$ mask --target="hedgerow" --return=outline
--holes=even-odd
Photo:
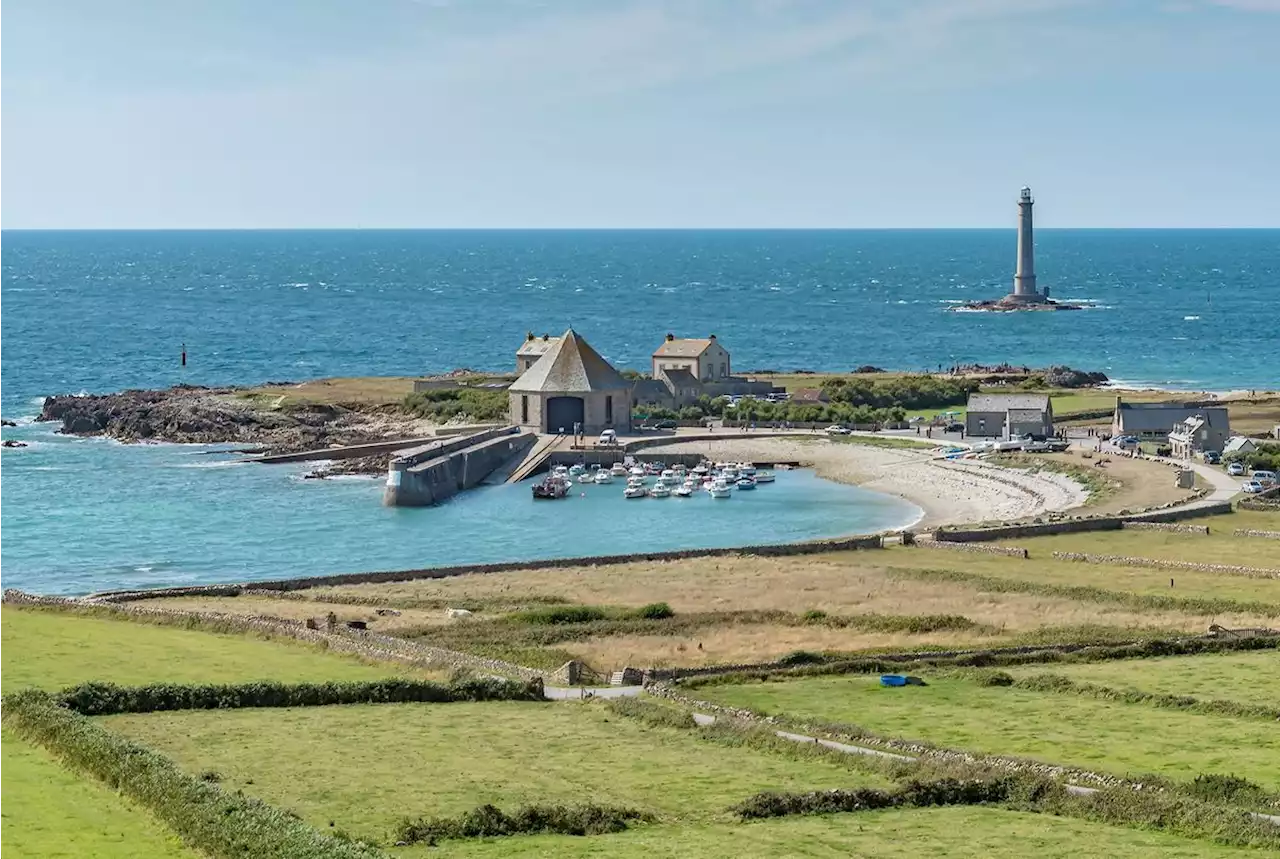
[[[396,841],[411,844],[424,842],[433,846],[438,840],[509,836],[524,834],[549,833],[579,836],[613,833],[626,830],[631,822],[652,820],[652,816],[639,810],[591,804],[578,805],[546,804],[522,806],[510,815],[492,805],[484,805],[454,818],[436,817],[401,821],[395,835]]]
[[[520,682],[491,678],[476,678],[448,684],[408,679],[390,679],[371,681],[291,684],[268,682],[228,685],[195,685],[161,684],[127,687],[106,683],[86,683],[59,692],[53,700],[56,704],[86,716],[178,710],[321,706],[340,704],[448,702],[500,700],[545,700],[541,681]]]
[[[1038,801],[1045,796],[1063,789],[1048,778],[1021,775],[1011,775],[988,779],[967,779],[945,778],[932,781],[912,780],[890,791],[872,788],[842,789],[801,793],[762,792],[733,807],[731,811],[744,819],[863,811],[900,807],[920,807],[998,803],[1018,798],[1028,801]]]
[[[650,726],[670,727],[684,729],[696,728],[696,723],[689,711],[675,707],[663,705],[633,697],[622,697],[609,700],[608,707],[616,713],[635,719]]]
[[[85,771],[150,810],[195,849],[218,859],[379,859],[386,855],[368,843],[331,838],[311,828],[294,814],[243,795],[224,792],[215,781],[196,778],[181,771],[173,761],[155,751],[107,731],[88,718],[57,704],[49,693],[31,690],[5,696],[3,723],[21,737],[45,747],[73,769]]]
[[[1262,704],[1254,704],[1229,700],[1202,700],[1191,696],[1149,693],[1134,689],[1117,689],[1097,684],[1077,682],[1064,675],[1049,673],[1042,673],[1018,679],[1012,683],[986,684],[981,685],[1005,685],[1033,691],[1075,694],[1097,699],[1152,706],[1160,708],[1188,710],[1201,713],[1273,720],[1280,720],[1280,707]]]

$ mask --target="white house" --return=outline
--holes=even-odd
[[[679,339],[668,333],[665,341],[652,355],[652,378],[661,379],[668,370],[685,370],[697,380],[703,382],[717,382],[728,379],[731,375],[730,355],[718,342],[714,333],[706,339]]]

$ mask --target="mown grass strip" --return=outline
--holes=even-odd
[[[506,700],[545,701],[542,681],[519,682],[492,678],[465,680],[449,684],[393,678],[381,681],[288,684],[268,682],[232,685],[197,685],[155,684],[133,688],[101,683],[87,683],[61,691],[53,698],[56,703],[82,715],[91,716],[183,710],[256,708],[261,707],[303,707],[379,703],[443,703]]]
[[[216,859],[305,859],[379,859],[386,855],[368,843],[335,839],[314,830],[291,813],[246,796],[224,792],[214,783],[186,775],[168,757],[107,731],[89,719],[61,706],[47,693],[31,690],[4,697],[3,724],[21,737],[45,747],[70,766],[91,775],[149,809],[193,847]]]
[[[916,569],[890,566],[885,571],[893,577],[928,582],[942,582],[962,584],[993,593],[1019,593],[1063,598],[1086,602],[1114,604],[1138,611],[1173,610],[1208,616],[1232,613],[1253,614],[1269,617],[1280,617],[1280,604],[1249,600],[1236,600],[1220,598],[1182,597],[1113,591],[1091,586],[1073,586],[1004,578],[944,569]]]

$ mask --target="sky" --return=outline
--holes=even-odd
[[[6,228],[1007,227],[1013,223],[1017,190],[1032,185],[1041,227],[1278,227],[1280,212],[1280,0],[270,0],[5,0],[0,25],[0,224]]]

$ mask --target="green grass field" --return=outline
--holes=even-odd
[[[1006,544],[1027,548],[1034,558],[1049,558],[1054,551],[1070,551],[1131,556],[1179,561],[1187,561],[1280,569],[1280,545],[1275,541],[1257,538],[1234,537],[1228,529],[1262,527],[1248,524],[1234,516],[1219,518],[1219,522],[1209,523],[1212,530],[1216,524],[1224,530],[1207,535],[1209,536],[1160,531],[1106,531],[1046,536],[1029,539],[1001,541]]]
[[[193,683],[247,682],[265,680],[296,682],[375,679],[409,672],[394,665],[370,665],[351,657],[328,653],[306,645],[234,635],[224,635],[148,624],[5,606],[0,617],[3,651],[2,675],[5,693],[29,686],[55,689],[90,681],[112,682],[123,685],[139,685],[156,682]]]
[[[169,754],[191,773],[212,769],[222,774],[224,788],[244,790],[280,807],[293,809],[314,825],[326,829],[330,820],[350,833],[384,841],[397,821],[405,816],[455,815],[489,802],[504,808],[535,802],[592,802],[630,806],[656,813],[670,823],[719,819],[730,806],[763,789],[792,790],[886,784],[876,777],[852,771],[837,760],[804,760],[721,746],[680,730],[649,728],[590,704],[488,702],[479,704],[379,705],[114,716],[105,720],[109,727]]]
[[[1187,780],[1201,773],[1236,774],[1274,789],[1280,788],[1280,731],[1266,722],[1103,701],[1082,696],[980,687],[968,679],[926,677],[929,687],[880,688],[877,677],[841,676],[711,687],[698,690],[699,698],[801,718],[853,724],[884,734],[984,753],[1017,756],[1118,774],[1152,773]]]
[[[901,810],[689,826],[644,826],[614,835],[586,838],[543,836],[461,842],[442,842],[438,847],[413,849],[396,855],[446,857],[453,859],[492,857],[610,857],[614,859],[670,859],[695,856],[701,859],[779,859],[786,856],[813,859],[920,859],[924,857],[950,859],[1079,859],[1083,857],[1123,856],[1129,859],[1242,859],[1259,856],[1259,851],[1229,848],[1161,833],[1132,830],[1071,819],[981,807],[949,807],[923,810]]]
[[[4,730],[0,750],[3,766],[3,843],[5,859],[68,857],[94,857],[98,859],[194,859],[198,854],[186,848],[179,839],[142,809],[97,781],[76,776],[43,749],[29,744]]]
[[[1093,683],[1119,689],[1134,689],[1155,694],[1189,695],[1202,700],[1214,699],[1273,705],[1280,701],[1280,649],[1261,651],[1113,661],[1094,663],[1016,667],[1009,670],[1016,678],[1046,672],[1064,675],[1076,681]]]

